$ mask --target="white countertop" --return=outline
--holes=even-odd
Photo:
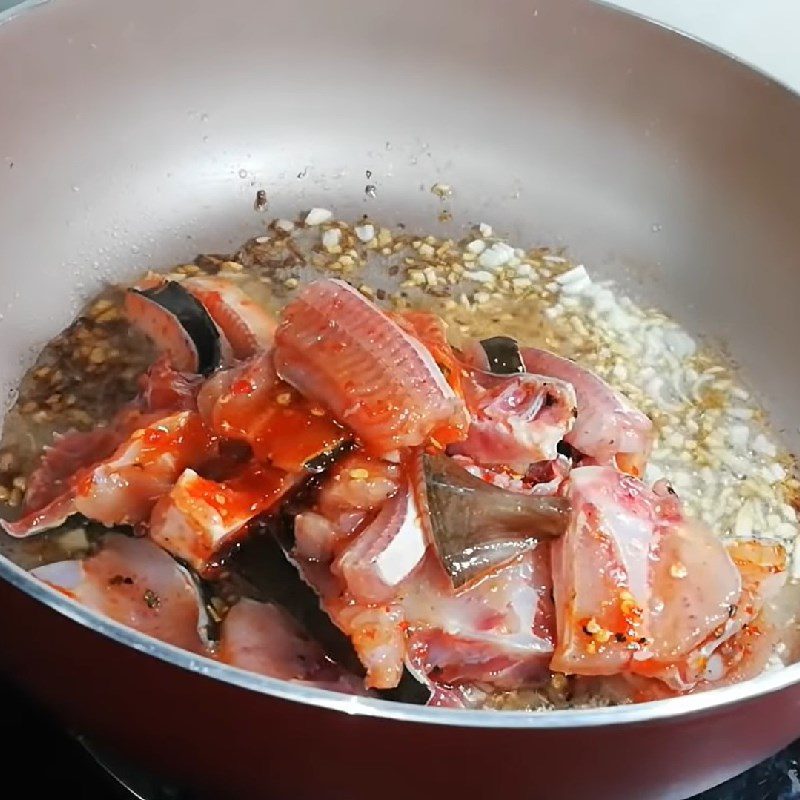
[[[611,4],[632,10],[675,27],[728,51],[768,73],[800,92],[800,0],[608,0]]]

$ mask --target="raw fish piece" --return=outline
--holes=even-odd
[[[597,464],[615,464],[622,470],[636,476],[641,476],[652,448],[654,435],[651,420],[598,377],[569,360],[537,348],[522,348],[522,354],[527,371],[559,379],[573,385],[577,398],[577,417],[571,430],[565,437],[565,441],[580,452],[594,459]]]
[[[636,479],[609,467],[590,466],[572,469],[567,493],[574,509],[566,535],[552,544],[554,593],[557,622],[557,644],[551,667],[556,671],[581,675],[631,674],[658,678],[672,690],[687,691],[703,680],[720,679],[731,666],[720,660],[713,671],[706,671],[713,652],[750,622],[761,607],[760,581],[779,580],[778,575],[753,563],[750,556],[734,560],[722,541],[696,521],[686,519],[675,496],[656,494]],[[754,588],[743,589],[743,576],[756,575],[744,582]]]
[[[380,454],[389,453],[403,447],[418,445],[432,438],[444,445],[465,420],[463,403],[450,386],[428,350],[362,295],[342,281],[324,280],[309,284],[283,311],[275,337],[275,363],[278,374],[306,397],[323,405],[339,421],[354,431],[368,447]]]
[[[456,594],[450,587],[447,578],[437,561],[430,553],[421,570],[403,584],[396,602],[403,611],[407,634],[407,658],[411,655],[433,682],[445,685],[475,685],[492,689],[512,689],[539,684],[549,678],[549,667],[554,645],[554,620],[549,563],[549,543],[543,542]]]
[[[406,664],[414,675],[424,675],[424,682],[447,689],[447,682],[513,687],[545,679],[553,648],[553,614],[546,543],[538,544],[456,593],[436,555],[428,548],[422,562],[403,575],[390,592],[388,581],[378,583],[378,594],[365,593],[362,570],[341,569],[338,559],[343,552],[366,557],[362,568],[375,577],[374,541],[382,542],[373,524],[388,504],[389,512],[403,505],[396,497],[402,497],[405,464],[395,465],[354,453],[336,467],[311,506],[295,518],[295,547],[289,554],[304,580],[317,592],[322,607],[349,638],[367,672],[365,685],[386,690],[399,685]],[[368,537],[362,552],[358,539]],[[447,693],[450,704],[461,702]]]
[[[385,501],[377,515],[339,555],[333,566],[333,571],[342,576],[349,590],[360,603],[379,603],[392,598],[399,583],[408,578],[424,557],[427,544],[413,493],[407,484],[400,486],[393,496]]]
[[[222,623],[218,659],[236,667],[272,677],[316,687],[358,695],[367,695],[361,680],[331,661],[317,642],[311,639],[287,611],[272,603],[262,603],[244,597],[232,607]]]
[[[159,280],[142,289],[127,289],[125,296],[125,311],[129,320],[146,334],[167,357],[171,366],[180,371],[207,374],[218,368],[223,362],[227,343],[202,303],[177,282]]]
[[[2,523],[5,531],[14,536],[22,537],[47,530],[62,524],[70,515],[77,513],[108,526],[119,524],[136,524],[146,520],[159,497],[168,492],[185,468],[201,464],[213,454],[215,439],[203,423],[197,412],[183,411],[157,420],[135,431],[107,458],[87,468],[78,471],[67,484],[68,488],[43,507],[29,512],[18,521]]]
[[[499,376],[472,370],[465,379],[465,395],[470,418],[467,439],[450,446],[449,452],[468,456],[482,466],[501,465],[524,474],[531,464],[553,460],[558,457],[558,445],[569,435],[576,418],[576,395],[571,385],[560,380],[527,373],[504,376]]]
[[[203,622],[200,599],[193,580],[169,555],[147,539],[127,537],[119,534],[106,534],[97,553],[81,561],[56,562],[33,570],[32,574],[84,605],[94,609],[123,624],[168,643],[198,653],[204,652],[205,646],[199,629]]]
[[[268,311],[252,299],[238,286],[232,282],[219,278],[207,276],[197,276],[185,280],[182,285],[201,302],[230,344],[234,355],[238,359],[248,358],[271,347],[277,322]]]
[[[276,507],[300,481],[300,475],[287,473],[279,469],[250,462],[242,467],[232,476],[221,482],[203,478],[191,469],[186,469],[169,492],[160,498],[153,509],[148,528],[150,538],[173,555],[186,562],[202,575],[210,574],[226,552],[245,535],[247,527],[254,519]]]
[[[277,378],[272,363],[272,353],[265,353],[231,369],[221,371],[206,382],[198,398],[200,411],[209,426],[220,436],[248,443],[257,459],[290,472],[305,469],[310,472],[323,471],[344,448],[353,436],[329,416],[321,404],[302,397],[294,388]]]

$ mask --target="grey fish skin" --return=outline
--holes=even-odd
[[[479,343],[485,354],[490,372],[500,375],[511,375],[527,372],[517,341],[511,337],[500,335],[481,340]]]
[[[422,462],[426,494],[427,516],[432,540],[438,555],[457,589],[503,563],[534,547],[539,540],[563,535],[568,524],[570,505],[566,498],[527,495],[508,491],[492,485],[472,475],[447,456],[423,454]]]

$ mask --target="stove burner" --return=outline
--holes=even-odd
[[[721,785],[687,800],[785,800],[800,800],[800,739],[791,746],[772,758]],[[76,734],[75,739],[92,759],[98,765],[118,784],[125,800],[194,800],[193,796],[184,790],[159,780],[138,769],[84,736]]]
[[[76,735],[75,738],[88,754],[119,786],[125,792],[123,796],[132,800],[192,800],[191,796],[179,788],[163,782],[147,774],[140,770],[81,735]]]

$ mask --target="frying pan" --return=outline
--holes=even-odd
[[[0,28],[0,272],[0,383],[8,393],[38,346],[69,322],[80,300],[107,281],[232,246],[263,229],[263,216],[252,209],[256,189],[266,190],[272,215],[292,216],[303,207],[330,206],[344,219],[364,212],[388,222],[434,230],[442,202],[427,189],[438,180],[452,185],[450,233],[482,220],[521,243],[562,245],[642,300],[656,302],[695,332],[723,340],[794,446],[800,282],[800,103],[786,88],[717,52],[635,17],[580,0],[347,0],[225,0],[56,0],[31,9]],[[800,664],[736,686],[655,704],[535,714],[430,709],[341,696],[249,674],[178,651],[82,609],[1,559],[2,667],[68,724],[97,737],[153,770],[189,783],[211,797],[348,800],[409,797],[684,798],[743,770],[781,748],[800,733]]]

